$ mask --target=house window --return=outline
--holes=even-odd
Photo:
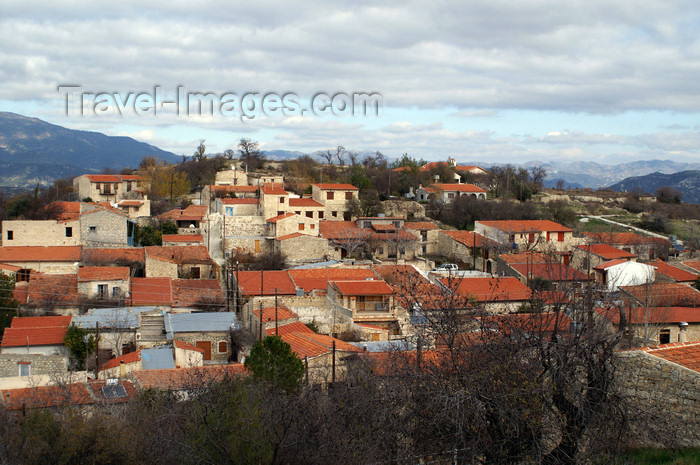
[[[313,211],[307,211],[306,213],[306,217],[311,218],[313,218]]]
[[[228,351],[228,343],[225,341],[220,341],[218,344],[218,352],[221,353],[227,353]]]
[[[98,284],[97,287],[98,294],[98,298],[99,298],[103,299],[107,297],[108,293],[108,285],[106,284]]]
[[[193,279],[200,279],[200,267],[191,267],[190,272],[192,276]]]
[[[95,184],[97,191],[100,191],[101,187],[101,184],[99,183],[97,183]]]
[[[530,243],[534,243],[535,241],[535,235],[532,233],[531,232],[528,236],[528,242]]]
[[[13,240],[13,232],[12,230],[8,230],[7,233],[7,240]]]
[[[280,197],[279,199],[279,203],[282,204],[284,203],[284,197]]]
[[[327,192],[327,200],[334,200],[334,192]]]
[[[310,224],[310,229],[314,230],[315,229],[315,225],[314,224]]]
[[[363,224],[363,228],[371,228],[372,226],[372,225],[371,221],[364,221]]]
[[[96,226],[90,226],[89,229],[90,232],[96,232],[97,228]]]
[[[113,287],[112,290],[112,296],[113,298],[117,298],[120,297],[121,291],[122,290],[118,287]]]
[[[558,232],[558,242],[564,242],[564,232]]]
[[[347,200],[351,200],[353,197],[353,193],[351,192],[346,192],[345,195],[345,199]]]
[[[550,240],[550,233],[548,230],[546,233],[546,241],[549,242]]]
[[[128,193],[129,192],[132,190],[132,183],[131,181],[127,181],[126,185],[126,189]]]
[[[31,376],[31,363],[27,362],[20,362],[18,363],[19,369],[19,376]]]
[[[449,199],[453,199],[455,196],[455,194],[453,193],[448,193],[448,197]]]
[[[338,212],[336,211],[332,211],[331,213],[332,217],[336,217],[338,216]]]
[[[72,237],[72,227],[66,227],[65,230],[65,236],[68,237]]]
[[[399,221],[393,221],[393,223],[394,227],[399,228],[400,228],[401,224],[401,222]]]
[[[318,217],[319,219],[323,219],[324,217],[324,213],[323,211],[319,211],[318,213]]]
[[[104,187],[103,193],[106,194],[111,194],[112,189],[110,188],[112,187],[110,183],[105,183],[103,187]]]
[[[295,211],[296,216],[297,215],[300,215],[301,217],[301,211]]]
[[[304,231],[305,227],[305,224],[303,223],[299,223],[298,227],[299,231]]]
[[[661,329],[659,333],[659,344],[666,344],[670,343],[670,329]]]
[[[383,247],[380,247],[376,249],[376,253],[380,255],[383,255],[384,251]]]
[[[233,216],[233,208],[231,207],[226,207],[226,214],[229,216]]]

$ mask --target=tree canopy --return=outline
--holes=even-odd
[[[262,342],[258,341],[254,344],[251,350],[250,355],[245,361],[245,367],[252,371],[255,378],[263,380],[272,384],[286,391],[292,391],[298,388],[304,372],[304,366],[300,359],[293,353],[289,344],[285,342],[278,336],[268,336]]]

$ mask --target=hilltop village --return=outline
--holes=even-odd
[[[574,210],[571,206],[605,201],[593,194],[542,189],[543,172],[508,172],[461,165],[454,157],[442,162],[411,162],[385,167],[386,189],[367,179],[380,160],[334,164],[330,150],[325,163],[281,162],[256,163],[231,157],[224,160],[213,178],[191,189],[181,187],[181,173],[152,162],[125,174],[82,174],[66,187],[74,199],[53,201],[3,220],[0,253],[4,331],[0,343],[0,408],[18,415],[41,409],[114,407],[136,401],[145,391],[175,392],[186,397],[206,385],[225,378],[256,376],[253,349],[274,336],[287,344],[301,367],[297,378],[303,385],[324,387],[356,383],[358,366],[369,367],[375,376],[390,376],[396,356],[415,369],[456,366],[460,351],[502,347],[549,350],[561,343],[572,361],[591,360],[604,368],[614,357],[621,362],[604,382],[618,385],[641,410],[664,411],[670,437],[684,445],[697,445],[700,438],[697,385],[700,381],[700,293],[695,287],[700,274],[696,247],[675,237]],[[600,378],[587,379],[576,370],[562,378],[546,377],[551,386],[580,384],[583,397]],[[661,201],[640,196],[608,201],[621,203]],[[539,369],[547,371],[559,363],[549,354]],[[544,208],[533,212],[530,198],[538,197]],[[571,354],[572,341],[583,341],[578,352]]]

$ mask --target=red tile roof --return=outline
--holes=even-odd
[[[165,244],[165,242],[180,242],[184,243],[191,242],[196,242],[203,243],[203,236],[198,234],[191,235],[181,234],[169,234],[167,235],[162,235],[162,240]]]
[[[282,336],[291,333],[314,333],[311,329],[303,323],[299,321],[295,322],[289,323],[278,326],[278,335]],[[270,328],[266,329],[266,335],[275,335],[275,327]]]
[[[120,183],[121,181],[120,177],[116,175],[86,175],[87,178],[92,182],[98,182],[103,183],[101,182],[114,183]]]
[[[214,311],[225,304],[225,297],[218,280],[214,279],[174,279],[172,282],[172,305],[178,307],[207,306],[209,310]]]
[[[661,358],[700,373],[700,342],[695,341],[693,342],[680,342],[648,347],[640,349],[650,355]]]
[[[58,262],[73,262],[80,261],[81,253],[81,246],[51,246],[47,247],[35,246],[12,246],[8,247],[0,247],[0,261],[5,262],[47,262],[51,261]]]
[[[627,259],[636,258],[636,255],[611,246],[607,244],[591,244],[587,245],[577,246],[577,248],[585,252],[589,252],[606,260],[621,259]]]
[[[543,313],[517,313],[483,317],[482,320],[486,326],[492,327],[506,334],[511,334],[515,331],[524,334],[534,334],[551,333],[555,331],[562,332],[568,332],[573,322],[569,317],[560,312],[547,312]]]
[[[79,217],[81,212],[81,206],[80,202],[55,201],[46,206],[44,210],[50,218],[60,222],[76,221]]]
[[[649,263],[648,264],[656,268],[656,273],[669,277],[678,282],[693,282],[697,280],[700,275],[687,271],[671,265],[658,259],[657,260]]]
[[[442,166],[452,166],[451,163],[442,161],[444,162],[431,162],[427,163],[418,169],[422,172],[427,172],[433,169],[438,168]],[[478,166],[473,165],[467,166],[462,165],[454,166],[455,171],[470,171],[474,169],[478,169],[483,171],[487,171],[482,168]]]
[[[331,352],[333,337],[316,334],[312,332],[291,332],[280,336],[284,341],[290,344],[292,350],[302,361],[306,357],[313,358]],[[336,350],[348,352],[360,352],[360,349],[341,340],[335,339],[336,345]]]
[[[602,232],[584,232],[583,234],[601,243],[621,246],[632,245],[657,244],[670,246],[670,243],[667,239],[649,236],[644,236],[628,232],[618,232],[614,233]]]
[[[584,281],[589,278],[586,274],[572,268],[561,263],[532,263],[528,264],[510,264],[511,267],[527,279],[528,275],[532,278],[542,278],[551,281]]]
[[[206,247],[202,245],[185,247],[179,246],[149,246],[145,247],[145,254],[147,258],[153,258],[161,260],[168,261],[180,264],[214,264],[210,256]]]
[[[603,270],[624,263],[628,263],[629,261],[630,260],[622,259],[613,259],[600,264],[600,265],[594,267],[593,269],[598,270]]]
[[[172,301],[171,278],[131,278],[131,289],[130,304],[134,306],[161,305],[171,305]]]
[[[123,200],[118,203],[119,207],[139,207],[143,205],[145,201],[133,200]]]
[[[137,350],[112,359],[106,362],[100,366],[99,371],[105,370],[118,367],[123,363],[125,365],[138,362],[142,360],[141,354],[141,350]]]
[[[376,231],[385,232],[393,232],[397,230],[397,228],[392,224],[372,224],[372,228]]]
[[[285,191],[282,184],[276,183],[265,183],[261,188],[262,194],[267,195],[284,196],[288,196],[289,192]]]
[[[46,316],[42,317],[14,317],[11,323],[11,326],[5,329],[0,347],[18,347],[33,346],[56,345],[63,345],[63,341],[68,327],[71,321],[71,316]]]
[[[546,254],[539,252],[518,252],[510,254],[500,254],[499,258],[508,264],[531,263],[553,263],[558,261],[555,258]]]
[[[657,307],[664,307],[683,306],[694,307],[700,304],[700,292],[689,286],[681,283],[657,283],[647,284],[649,285],[627,286],[620,286],[621,290],[632,296],[642,304]]]
[[[266,219],[266,222],[271,223],[277,223],[278,221],[296,216],[295,213],[291,213],[289,212]]]
[[[280,241],[291,239],[293,239],[299,237],[304,236],[303,234],[299,233],[291,233],[283,236],[277,237],[274,239]]]
[[[667,324],[672,323],[676,324],[681,322],[692,323],[700,323],[700,308],[680,307],[662,307],[654,308],[637,307],[629,309],[623,309],[628,322],[632,324],[642,324],[649,323],[654,324],[663,323]],[[608,308],[597,308],[596,312],[614,324],[620,324],[620,309],[616,307]]]
[[[447,192],[475,193],[485,193],[486,191],[479,187],[472,184],[450,183],[436,183],[431,186],[435,188]]]
[[[81,261],[84,265],[126,265],[136,263],[141,263],[145,262],[145,248],[87,248],[82,251]]]
[[[125,181],[141,181],[145,179],[143,176],[131,174],[133,175],[130,175],[121,174],[117,176]]]
[[[286,307],[282,305],[278,305],[278,306],[275,310],[275,306],[265,307],[262,310],[262,317],[263,323],[278,321],[296,318],[298,317],[297,314],[291,311]],[[257,309],[253,311],[254,317],[258,322],[260,319],[260,310]],[[277,318],[274,317],[277,312]]]
[[[296,289],[292,280],[287,271],[264,270],[266,271],[242,271],[234,273],[238,282],[238,286],[243,296],[252,296],[261,294],[261,279],[262,281],[262,291],[263,295],[275,295],[275,288],[278,295],[296,295]]]
[[[441,234],[445,234],[453,239],[457,242],[469,247],[485,248],[492,247],[499,247],[500,245],[496,242],[472,231],[441,231]]]
[[[395,239],[398,234],[398,239],[408,241],[414,241],[418,238],[404,229],[392,230],[388,233],[384,232],[379,232],[366,228],[359,228],[355,222],[351,221],[334,221],[329,220],[325,221],[319,221],[319,234],[323,237],[334,242],[339,243],[354,241],[362,241],[370,239],[380,240]]]
[[[194,351],[204,354],[205,350],[190,343],[184,341],[178,340],[173,340],[173,344],[175,348],[180,349]]]
[[[194,388],[200,388],[227,378],[231,378],[245,373],[245,369],[242,363],[233,363],[235,364],[206,366],[178,369],[169,369],[137,370],[132,373],[134,379],[141,389],[172,390],[184,390]]]
[[[407,229],[416,230],[435,230],[440,229],[435,223],[431,222],[405,222],[403,226]]]
[[[36,272],[31,272],[28,287],[28,304],[42,306],[50,305],[69,306],[77,306],[79,302],[77,275],[44,274]]]
[[[356,281],[334,281],[330,283],[340,294],[350,296],[373,295],[393,295],[393,290],[387,283],[382,280],[358,280]]]
[[[503,231],[511,233],[515,233],[544,232],[548,231],[553,232],[572,232],[573,230],[549,220],[500,220],[496,221],[478,221],[478,223]]]
[[[397,303],[406,309],[410,309],[419,301],[424,309],[433,308],[432,303],[439,307],[443,297],[441,289],[427,279],[411,265],[375,265],[373,268],[385,282],[392,287]]]
[[[681,263],[683,264],[683,265],[692,269],[696,271],[700,272],[700,261],[685,261]]]
[[[358,280],[364,280],[368,278],[377,278],[376,274],[371,270],[367,268],[318,268],[316,269],[307,269],[289,270],[289,274],[297,287],[302,288],[306,294],[313,291],[326,291],[329,281]]]
[[[78,268],[78,281],[84,282],[85,281],[101,281],[124,280],[128,280],[130,276],[130,268],[117,266],[108,267],[88,266]]]
[[[122,380],[120,383],[125,389],[127,396],[111,399],[105,397],[101,387],[105,386],[105,381],[91,381],[87,383],[78,383],[61,386],[54,385],[5,390],[1,392],[0,404],[11,410],[60,407],[71,405],[84,405],[108,403],[124,403],[137,397],[138,393],[131,382]]]
[[[201,221],[208,212],[208,206],[203,206],[191,205],[183,209],[174,209],[164,213],[157,218],[167,220],[196,221]]]
[[[12,265],[6,264],[1,264],[0,262],[0,272],[4,271],[15,272],[21,270],[19,269],[23,269],[19,266]]]
[[[359,190],[358,188],[350,184],[346,184],[338,183],[335,184],[331,183],[324,183],[322,184],[318,183],[316,184],[312,184],[322,190]]]
[[[310,198],[289,198],[289,207],[319,207],[323,208],[324,205]]]
[[[439,279],[446,287],[463,296],[475,299],[478,302],[494,302],[517,301],[528,300],[531,296],[531,290],[515,277],[498,277],[496,278],[441,278]]]
[[[259,186],[239,185],[208,185],[207,187],[213,192],[227,192],[256,193],[258,190]]]

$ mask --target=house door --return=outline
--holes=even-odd
[[[211,341],[196,341],[196,342],[195,346],[199,348],[204,349],[203,360],[211,360],[211,353],[212,345]]]
[[[260,240],[255,240],[255,253],[259,253],[260,251]]]

